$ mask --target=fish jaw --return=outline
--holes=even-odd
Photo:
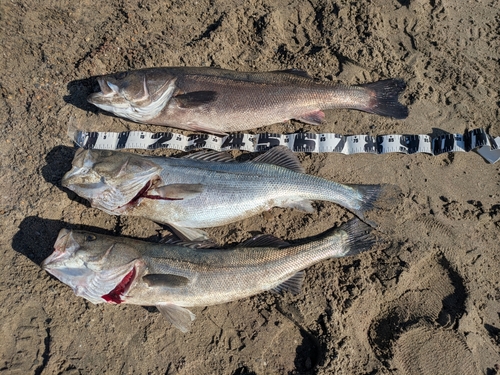
[[[79,150],[75,155],[72,169],[63,176],[62,185],[89,201],[92,206],[114,215],[121,214],[130,206],[138,204],[141,196],[153,184],[161,170],[160,166],[149,160],[132,154],[111,151],[95,150]]]
[[[91,94],[88,98],[88,102],[108,112],[113,113],[126,110],[130,107],[130,102],[121,95],[117,86],[112,84],[109,84],[104,77],[98,77],[97,80],[101,90],[102,91]]]
[[[86,299],[95,304],[108,302],[114,304],[119,304],[125,301],[128,292],[132,289],[140,275],[144,272],[145,265],[141,260],[135,259],[120,265],[114,264],[113,260],[109,260],[109,256],[114,248],[113,244],[99,254],[91,253],[85,250],[85,246],[81,246],[80,242],[84,241],[81,234],[75,237],[74,232],[62,228],[54,246],[54,252],[42,262],[42,268],[65,284],[72,288],[75,294]],[[91,234],[83,234],[83,238],[95,237]]]
[[[97,78],[101,91],[90,95],[87,100],[91,103],[103,110],[114,114],[120,117],[127,118],[136,122],[142,123],[150,121],[159,116],[176,91],[176,78],[168,79],[156,89],[150,90],[148,83],[147,75],[136,72],[128,78],[120,80],[116,79],[117,75],[113,76],[102,76]]]
[[[62,185],[89,201],[92,207],[98,208],[109,214],[115,215],[120,213],[126,205],[134,199],[135,195],[134,193],[128,195],[124,194],[117,188],[109,184],[102,178],[98,178],[97,182],[91,183],[87,182],[82,179],[82,175],[88,172],[78,167],[73,167],[63,178]],[[94,170],[89,172],[95,174]]]
[[[51,273],[53,272],[48,271],[53,269],[57,274],[57,264],[72,255],[77,249],[72,247],[75,246],[75,241],[71,239],[71,231],[66,229],[61,229],[55,243],[53,253],[41,263],[42,269],[46,270]],[[71,242],[71,246],[67,245]]]

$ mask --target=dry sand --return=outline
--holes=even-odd
[[[183,334],[169,325],[155,309],[135,306],[91,305],[41,269],[38,264],[50,253],[58,232],[62,227],[83,228],[155,240],[159,226],[144,219],[110,217],[59,186],[61,177],[69,168],[75,149],[66,134],[69,118],[93,129],[109,130],[144,129],[159,131],[104,115],[84,100],[97,86],[89,77],[115,71],[154,66],[213,66],[244,71],[301,68],[320,80],[340,80],[348,84],[399,76],[409,83],[402,101],[410,106],[410,115],[404,122],[353,111],[330,111],[321,131],[348,134],[424,134],[463,133],[467,128],[486,127],[492,135],[499,136],[499,8],[496,1],[403,0],[395,1],[272,1],[268,0],[236,1],[63,1],[4,0],[0,2],[1,73],[0,78],[1,245],[0,372],[12,374],[202,374],[207,373],[230,374],[498,374],[500,361],[500,269],[499,240],[500,212],[499,165],[490,165],[475,153],[431,155],[374,155],[298,154],[308,172],[344,183],[393,183],[403,190],[402,202],[378,219],[393,230],[391,247],[341,261],[325,261],[307,270],[304,288],[298,296],[265,294],[228,304],[194,309],[197,318],[190,333]],[[221,244],[237,243],[259,230],[291,241],[317,234],[349,218],[350,214],[334,204],[317,203],[314,215],[280,208],[226,227],[208,230]],[[273,132],[320,131],[317,127],[294,122],[259,129]],[[176,152],[156,151],[157,155]]]

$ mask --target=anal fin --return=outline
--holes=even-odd
[[[180,330],[184,333],[189,332],[192,321],[195,319],[195,315],[187,309],[177,305],[173,304],[159,304],[155,306],[161,313],[172,325]]]
[[[306,113],[298,117],[297,119],[308,124],[317,125],[321,125],[324,123],[325,119],[325,114],[321,110],[317,110],[312,112]]]
[[[305,274],[305,272],[303,271],[299,271],[290,278],[281,284],[271,289],[274,292],[280,294],[286,291],[288,291],[294,294],[296,294],[300,293]]]
[[[226,136],[229,134],[225,132],[213,127],[214,126],[209,124],[195,123],[191,123],[184,126],[183,127],[183,128],[196,132],[203,132],[216,135],[219,136]],[[198,147],[202,149],[203,146]]]
[[[312,206],[311,201],[307,200],[298,200],[300,201],[295,201],[284,204],[282,207],[284,207],[296,209],[307,213],[311,213],[315,212],[314,208]]]

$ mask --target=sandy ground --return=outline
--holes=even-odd
[[[192,331],[186,335],[171,327],[153,307],[93,305],[75,296],[69,288],[42,270],[38,264],[50,254],[59,229],[67,226],[155,240],[159,226],[146,220],[107,216],[60,186],[60,178],[69,168],[75,149],[66,134],[69,118],[92,129],[111,130],[144,129],[159,131],[105,115],[84,101],[97,88],[92,76],[121,70],[158,66],[213,66],[243,71],[300,68],[321,80],[361,83],[397,76],[409,82],[402,101],[410,106],[409,119],[398,121],[354,111],[330,111],[321,131],[348,134],[427,134],[462,133],[467,129],[486,127],[493,136],[499,135],[499,8],[495,1],[410,0],[353,2],[251,0],[242,6],[239,1],[79,1],[1,0],[0,7],[1,74],[0,79],[1,250],[0,293],[0,372],[12,374],[198,374],[207,373],[230,374],[498,374],[500,363],[500,190],[499,165],[490,165],[476,154],[411,155],[374,155],[298,154],[308,173],[347,183],[391,183],[401,186],[403,199],[378,220],[393,231],[389,248],[338,261],[326,261],[308,269],[302,294],[279,296],[268,293],[224,305],[193,309],[197,316]],[[317,203],[313,215],[280,208],[226,227],[209,229],[211,236],[223,244],[238,243],[257,230],[289,240],[304,238],[321,232],[352,217],[346,210],[332,204]],[[295,122],[260,129],[273,132],[319,131],[316,127]],[[156,151],[158,155],[176,152]]]

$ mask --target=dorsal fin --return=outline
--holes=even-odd
[[[275,71],[275,72],[292,74],[295,75],[311,79],[314,79],[305,71],[300,69],[292,68],[291,69],[279,70]]]
[[[300,293],[305,274],[304,271],[299,271],[290,278],[281,284],[271,289],[273,292],[281,294],[286,291],[288,291],[294,294],[296,294]]]
[[[296,172],[303,173],[305,172],[297,157],[291,150],[284,146],[277,146],[263,154],[258,156],[249,162],[254,162],[271,164],[287,168]]]
[[[219,248],[218,247],[220,246],[214,242],[210,240],[196,241],[187,241],[178,239],[174,237],[164,237],[166,238],[160,240],[160,243],[168,245],[172,245],[186,247],[194,249]]]
[[[217,162],[233,162],[235,161],[231,156],[230,154],[224,152],[210,151],[202,150],[182,157],[197,160]]]
[[[267,234],[261,234],[249,239],[238,245],[238,247],[274,247],[278,248],[290,246],[290,243],[287,242],[275,237],[275,236]]]

